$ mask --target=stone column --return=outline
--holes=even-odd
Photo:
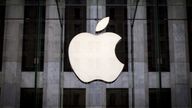
[[[87,84],[86,93],[86,107],[91,108],[106,108],[106,86],[104,82],[94,82],[90,83],[88,86]]]
[[[19,108],[20,92],[20,88],[21,68],[21,63],[22,45],[23,27],[24,7],[23,3],[24,4],[23,0],[14,0],[16,1],[11,0],[7,0],[6,3],[6,12],[5,18],[8,19],[12,19],[13,17],[13,20],[6,20],[5,23],[4,41],[3,56],[2,76],[3,80],[2,91],[1,104],[1,108]]]
[[[60,46],[61,28],[60,24],[59,19],[57,8],[55,1],[56,0],[47,0],[46,3],[46,20],[47,18],[45,25],[46,23],[45,30],[45,57],[44,64],[45,62],[44,71],[44,76],[43,95],[43,108],[59,108],[60,102],[60,97],[61,93],[60,88],[60,76],[61,72],[60,67]]]
[[[89,84],[88,83],[86,90],[86,107],[91,108],[105,108],[106,102],[106,87],[105,83],[101,82],[93,82]],[[105,1],[103,0],[87,0],[87,20],[88,18],[87,23],[87,32],[95,34],[95,31],[96,25],[99,20],[95,20],[98,18],[101,19],[105,17]],[[98,3],[98,7],[97,9],[97,5]],[[98,10],[98,14],[97,12]]]
[[[188,78],[189,74],[189,70],[187,61],[187,52],[188,48],[186,42],[187,44],[187,27],[185,19],[186,19],[186,13],[185,0],[168,0],[168,5],[172,5],[170,6],[168,6],[168,18],[173,20],[169,20],[168,24],[169,30],[169,37],[170,49],[171,73],[171,79],[172,103],[172,107],[177,108],[188,108],[189,106],[190,95],[189,90],[189,80]]]
[[[146,10],[145,3],[142,1],[140,1],[137,9],[135,21],[133,31],[133,36],[134,54],[134,70],[133,75],[134,73],[134,78],[132,79],[132,76],[131,65],[128,66],[130,66],[129,72],[130,70],[130,73],[131,71],[129,79],[130,78],[133,80],[134,80],[134,89],[131,89],[132,87],[129,89],[131,91],[128,93],[131,93],[129,98],[130,100],[130,106],[131,108],[133,99],[132,97],[134,96],[134,104],[135,108],[145,108],[146,106],[146,102],[148,93],[146,90],[148,89],[146,83],[146,77],[145,77],[148,72],[147,71],[147,58],[146,54],[147,50],[147,36],[146,32],[147,28],[146,24],[146,20],[140,20],[142,19],[146,19]],[[128,7],[128,18],[131,19],[133,18],[133,14],[135,10],[135,8],[136,2],[134,1],[128,4],[132,4],[130,5],[132,6]],[[132,20],[129,20],[129,42],[129,54],[131,55],[131,24]],[[132,92],[134,92],[134,95],[132,95]],[[131,60],[131,56],[130,57],[129,55],[130,59],[129,61]]]

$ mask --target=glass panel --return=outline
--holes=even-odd
[[[106,0],[106,5],[111,5],[109,4],[113,5],[111,4],[118,5],[122,5],[120,6],[125,5],[127,4],[127,0]]]
[[[3,47],[4,33],[4,27],[5,13],[5,0],[1,0],[0,3],[0,73],[2,69],[2,65],[3,51]]]
[[[187,8],[187,16],[188,22],[187,20],[188,24],[188,36],[189,50],[189,58],[190,68],[190,72],[192,72],[192,12],[191,14],[192,6],[192,0],[187,0],[187,5],[188,3]]]
[[[38,88],[36,92],[35,89],[35,88],[21,88],[20,101],[20,108],[42,108],[43,96],[43,89],[39,88]]]
[[[171,89],[169,88],[165,88],[161,89],[157,88],[150,88],[149,91],[149,108],[171,108]]]
[[[191,107],[192,105],[192,87],[191,89]]]
[[[85,89],[78,89],[80,88],[76,89],[69,89],[65,88],[63,91],[63,108],[85,108],[86,96]]]
[[[24,22],[24,26],[23,45],[22,65],[22,71],[35,71],[36,69],[37,64],[39,64],[39,71],[43,71],[44,53],[44,41],[45,23],[45,6],[43,5],[41,5],[39,9],[38,4],[38,2],[34,0],[26,0],[25,2],[26,6],[25,4]],[[39,63],[36,63],[37,62]]]
[[[128,93],[128,89],[114,88],[112,89],[111,87],[110,89],[106,89],[106,97],[107,101],[106,101],[107,103],[106,108],[129,108],[129,104],[128,97],[129,99]]]
[[[162,0],[158,1],[158,6],[153,3],[155,1],[147,0],[147,26],[148,44],[148,70],[151,72],[161,71],[164,72],[169,72],[170,70],[170,64],[169,51],[169,47],[166,46],[169,46],[168,29],[167,11],[166,0]],[[156,9],[155,5],[156,6],[158,7]],[[157,11],[157,15],[156,13]]]

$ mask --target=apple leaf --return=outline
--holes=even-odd
[[[103,19],[99,21],[96,27],[96,32],[98,32],[104,29],[105,29],[109,22],[109,17],[107,17],[103,18]]]

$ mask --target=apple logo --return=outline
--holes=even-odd
[[[96,35],[84,32],[79,34],[78,34],[70,41],[68,52],[70,64],[71,64],[72,68],[79,79],[84,82],[87,83],[97,80],[100,80],[106,82],[111,82],[115,81],[120,74],[124,66],[125,65],[121,63],[116,56],[115,52],[115,48],[117,44],[120,40],[121,38],[120,36],[116,34],[111,32],[101,33],[96,34]],[[99,21],[96,27],[96,32],[100,32],[102,30],[108,25],[109,21],[109,17],[106,17]]]

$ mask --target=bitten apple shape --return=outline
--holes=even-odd
[[[124,66],[125,65],[121,63],[116,56],[115,51],[116,44],[120,41],[121,37],[118,35],[114,33],[108,32],[104,33],[100,33],[99,35],[96,35],[88,33],[81,33],[75,36],[71,41],[69,45],[69,49],[68,51],[70,63],[75,73],[80,80],[86,83],[96,80],[101,80],[107,82],[112,82],[118,77],[122,70]],[[109,17],[107,17],[103,19],[97,24],[96,31],[100,31],[104,29],[108,24],[109,20]]]

